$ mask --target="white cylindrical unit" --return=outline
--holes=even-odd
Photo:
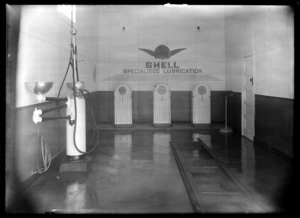
[[[154,125],[159,124],[165,124],[170,125],[171,123],[171,107],[170,92],[168,86],[163,84],[160,84],[156,86],[154,90],[154,105],[153,103],[154,109],[153,108],[154,114]]]
[[[192,120],[193,124],[210,124],[211,122],[211,104],[210,91],[207,85],[203,84],[198,84],[198,85],[194,87],[192,95]]]
[[[118,125],[131,125],[132,123],[132,99],[130,87],[124,84],[120,84],[122,85],[118,85],[114,93],[114,106],[115,124]]]
[[[79,95],[80,96],[76,96],[77,116],[76,128],[75,139],[76,145],[79,150],[83,152],[86,152],[86,117],[85,104],[85,100],[83,96]],[[74,138],[73,136],[74,132],[75,124],[71,125],[67,119],[66,124],[66,135],[67,133],[66,142],[67,146],[66,147],[66,154],[67,156],[76,157],[82,155],[83,155],[83,153],[79,152],[76,148],[74,144]],[[66,116],[70,115],[72,120],[76,119],[75,118],[75,105],[74,96],[72,95],[73,96],[69,96],[69,103],[70,103],[66,110]]]

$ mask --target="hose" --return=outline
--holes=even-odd
[[[42,133],[41,138],[41,150],[43,163],[44,167],[33,172],[33,174],[40,174],[46,172],[49,168],[51,164],[51,153],[46,139],[44,135]],[[71,62],[72,54],[72,49],[70,52],[70,56],[66,72],[63,80],[60,87],[59,92],[57,97],[59,98],[63,84],[64,84],[66,77],[68,73]],[[57,107],[58,106],[58,102],[56,102]],[[60,110],[58,110],[58,111],[61,116],[60,111]]]
[[[41,135],[41,149],[43,165],[44,167],[35,171],[34,174],[40,174],[46,172],[49,168],[51,164],[51,153],[46,139],[44,135],[42,133]]]
[[[95,119],[91,110],[89,106],[88,107],[92,117],[94,126],[93,137],[95,133],[95,129],[96,129],[97,135],[97,142],[95,146],[89,151],[84,152],[79,149],[76,142],[76,138],[77,122],[77,105],[76,98],[75,81],[75,76],[74,67],[75,66],[71,65],[72,66],[73,74],[73,81],[74,87],[73,92],[74,98],[75,116],[74,128],[73,135],[73,139],[74,145],[77,151],[82,154],[86,154],[90,153],[95,150],[95,149],[98,145],[99,141],[99,134],[97,129],[97,125]],[[81,91],[80,91],[82,94],[85,99],[84,93]],[[85,91],[89,92],[86,90],[85,90]]]
[[[71,49],[70,56],[67,68],[64,78],[62,82],[59,90],[57,98],[58,97],[59,97],[64,83],[69,70],[69,68],[71,64],[72,55],[72,51]]]
[[[93,122],[93,135],[88,143],[89,145],[94,136],[96,130],[97,136],[97,141],[95,147],[98,146],[99,140],[99,133],[97,128],[97,124],[95,119],[94,114],[92,109],[88,103],[86,103],[87,106],[91,115]],[[89,93],[89,91],[85,89],[82,91],[80,92],[82,93],[85,100],[85,102],[87,102],[84,94],[83,91],[87,91],[85,92]]]
[[[93,122],[93,135],[90,139],[88,143],[89,145],[92,140],[95,133],[95,130],[97,130],[97,141],[96,146],[98,143],[99,136],[97,128],[97,124],[95,120],[93,110],[87,102],[85,96],[84,92],[83,94],[84,91],[88,93],[86,94],[89,94],[89,91],[85,89],[84,88],[81,92],[85,100],[87,106],[92,118]]]
[[[89,151],[84,152],[79,149],[76,143],[76,139],[77,121],[77,106],[76,97],[75,78],[75,72],[76,74],[77,81],[79,81],[78,67],[77,58],[77,51],[76,40],[74,43],[73,40],[73,35],[71,35],[71,49],[70,60],[69,62],[67,71],[63,81],[65,80],[70,64],[72,68],[73,90],[74,101],[75,113],[74,128],[73,135],[73,139],[74,145],[77,151],[82,154],[87,154],[92,152],[97,147],[99,139],[99,135],[96,122],[92,112],[89,106],[88,107],[92,117],[94,126],[93,130],[93,137],[96,129],[97,133],[97,142],[95,146]],[[73,13],[71,13],[71,31],[73,31]],[[80,90],[84,98],[85,99],[84,93]],[[59,93],[60,95],[61,87],[60,89]],[[62,83],[61,88],[63,84],[64,83]],[[74,39],[75,41],[76,39],[76,38]],[[85,90],[85,91],[89,92],[86,90]]]
[[[71,65],[72,55],[72,49],[70,52],[70,56],[66,72],[62,82],[58,93],[57,98],[59,98],[62,88],[68,73],[70,65]],[[60,110],[58,110],[59,115],[61,115]],[[58,102],[56,102],[56,106],[58,106]]]

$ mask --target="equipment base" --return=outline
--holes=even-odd
[[[226,128],[224,128],[220,129],[220,132],[224,134],[228,134],[232,133],[232,129],[228,127]]]
[[[83,158],[85,159],[77,160],[64,160],[60,165],[59,172],[88,172],[88,166],[89,158],[87,157]]]

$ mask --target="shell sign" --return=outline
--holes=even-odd
[[[186,49],[187,48],[182,48],[173,50],[171,51],[167,46],[163,45],[159,45],[154,51],[147,49],[139,48],[139,50],[141,50],[155,57],[155,59],[162,59],[160,60],[168,59],[172,56],[180,52],[181,51]]]
[[[176,62],[159,61],[157,62],[146,62],[145,64],[145,68],[143,69],[123,69],[123,74],[193,74],[202,73],[202,69],[182,69],[178,66]],[[149,49],[141,48],[138,49],[142,51],[143,51],[157,59],[163,60],[168,59],[178,53],[186,49],[187,48],[182,48],[171,50],[165,45],[159,45],[154,51]]]

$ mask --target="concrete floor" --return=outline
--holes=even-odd
[[[44,174],[26,191],[26,195],[33,205],[36,213],[44,213],[48,211],[54,211],[58,213],[193,213],[186,189],[174,158],[169,142],[176,142],[181,148],[191,143],[197,143],[197,137],[201,139],[218,157],[222,162],[233,174],[256,194],[266,212],[274,212],[281,211],[282,205],[279,201],[285,193],[285,189],[291,172],[292,166],[265,149],[234,133],[229,136],[220,135],[218,129],[204,130],[198,130],[191,128],[160,130],[154,129],[140,129],[125,130],[100,130],[100,142],[94,152],[90,154],[89,171],[85,173],[59,173],[59,164],[53,164],[49,171]],[[191,160],[200,157],[196,151],[184,152],[185,157]]]

